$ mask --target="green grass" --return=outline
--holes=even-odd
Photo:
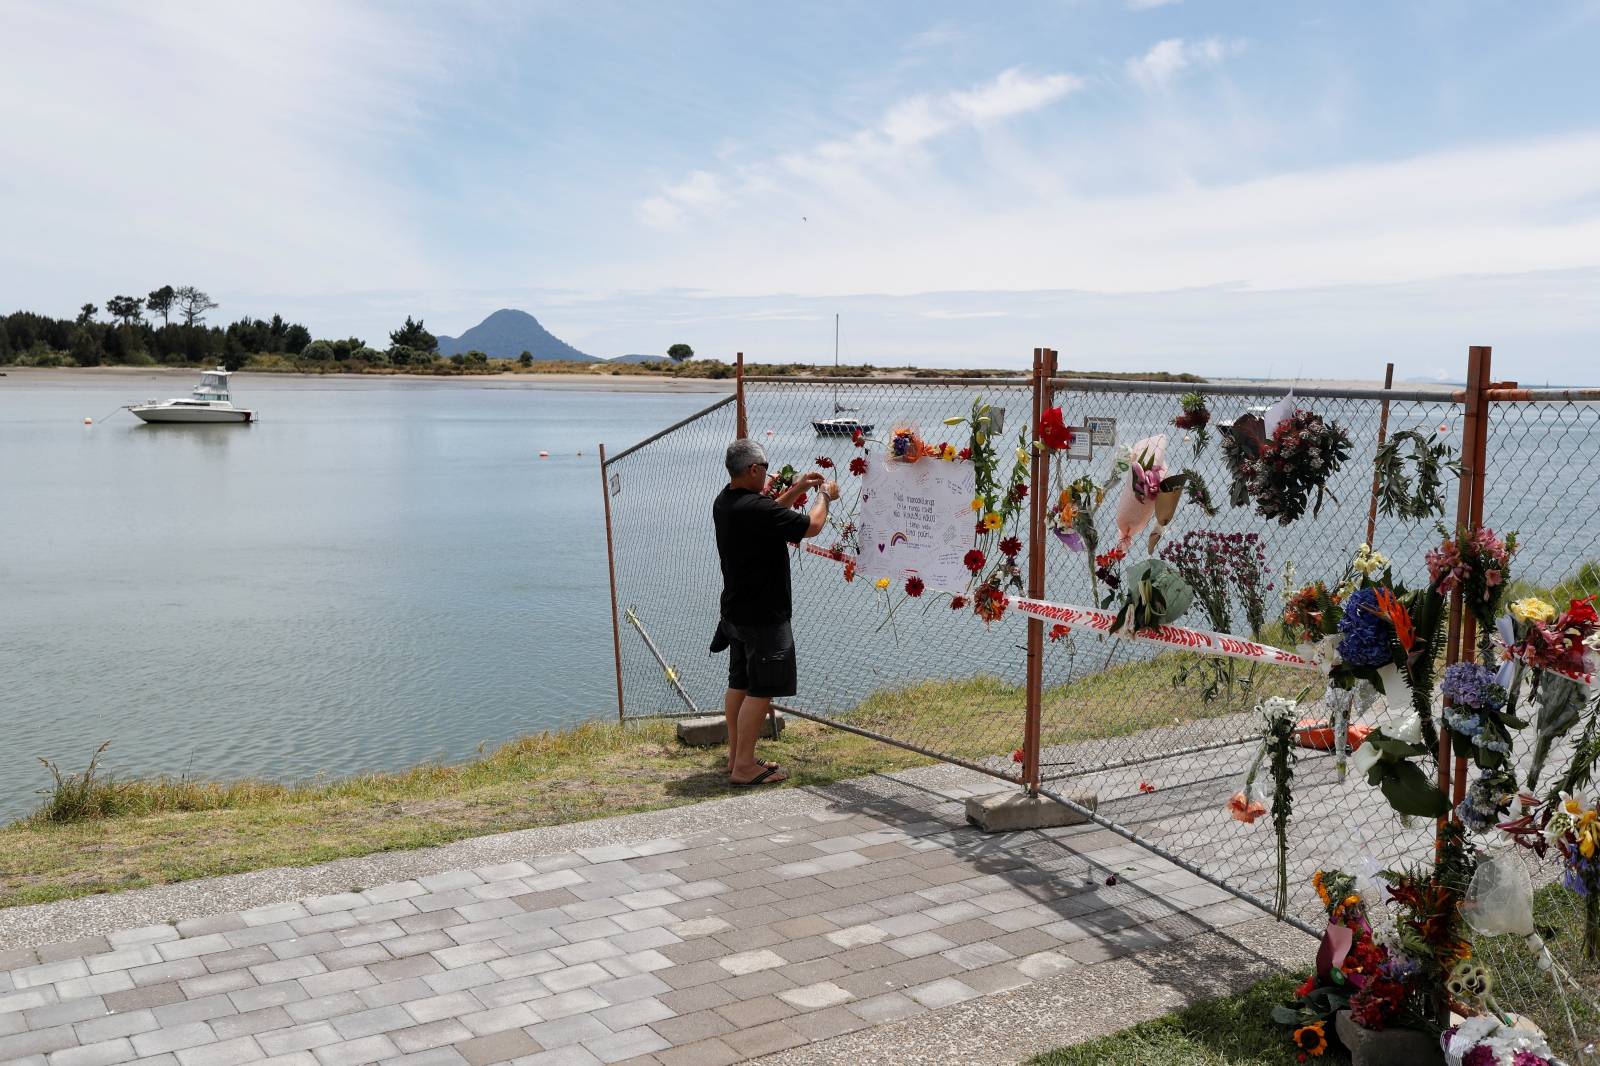
[[[1276,1004],[1293,1000],[1295,988],[1305,976],[1270,977],[1240,994],[1203,1002],[1102,1038],[1044,1053],[1030,1060],[1030,1066],[1298,1066],[1288,1030],[1270,1022],[1270,1010]],[[1342,1066],[1351,1060],[1341,1051],[1332,1048],[1316,1063]]]
[[[671,722],[647,721],[628,725],[598,723],[522,738],[464,763],[299,783],[252,780],[212,781],[183,778],[118,779],[92,769],[72,774],[52,767],[53,786],[35,815],[0,829],[0,907],[36,903],[271,867],[305,865],[358,855],[436,845],[467,837],[670,807],[732,794],[725,783],[723,750],[690,749],[677,744]],[[926,683],[873,695],[845,719],[964,758],[1008,757],[1021,738],[1024,690],[991,678]],[[1046,745],[1096,739],[1244,709],[1238,701],[1204,704],[1170,684],[1175,670],[1193,656],[1171,655],[1098,673],[1046,693],[1043,738]],[[793,719],[782,738],[764,750],[792,771],[788,787],[816,785],[929,763],[925,757],[845,732]],[[1277,671],[1254,698],[1302,683],[1292,671]]]

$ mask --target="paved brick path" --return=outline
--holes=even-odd
[[[685,836],[543,856],[37,948],[0,950],[0,1060],[36,1066],[91,1066],[132,1061],[169,1066],[219,1066],[258,1061],[327,1066],[369,1063],[714,1065],[750,1059],[1051,979],[1092,981],[1096,963],[1258,917],[1260,913],[1107,832],[1090,827],[988,838],[964,825],[963,797],[1001,787],[973,777],[961,788],[881,794],[845,790],[831,807]]]

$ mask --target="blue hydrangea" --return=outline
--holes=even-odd
[[[1376,594],[1373,589],[1363,588],[1353,593],[1346,604],[1344,615],[1337,626],[1343,637],[1337,646],[1338,654],[1345,663],[1358,666],[1380,667],[1393,662],[1391,623],[1378,612]]]
[[[1496,672],[1472,662],[1459,662],[1446,667],[1441,683],[1441,692],[1456,705],[1482,709],[1494,710],[1506,705],[1506,692],[1497,682]]]
[[[1484,725],[1479,717],[1469,709],[1447,708],[1444,712],[1444,719],[1451,731],[1469,737],[1474,737],[1481,733]]]
[[[1501,816],[1499,786],[1487,775],[1480,775],[1469,787],[1463,800],[1456,808],[1456,814],[1467,828],[1478,833],[1486,833],[1497,824]]]

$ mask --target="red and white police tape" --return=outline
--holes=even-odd
[[[1091,630],[1123,639],[1194,651],[1203,654],[1270,663],[1308,670],[1322,670],[1318,663],[1282,649],[1229,635],[1169,625],[1133,632],[1124,630],[1112,635],[1109,631],[1115,619],[1114,613],[1104,610],[1060,604],[1012,595],[1007,602],[1014,611],[1074,630]],[[808,553],[843,563],[856,563],[855,556],[806,543],[802,546]]]

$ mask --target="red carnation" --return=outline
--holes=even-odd
[[[821,469],[832,469],[834,466],[834,462],[830,457],[824,456],[819,456],[815,458],[815,465]]]
[[[857,429],[852,432],[852,442],[857,447],[864,447],[864,434],[862,430]]]
[[[1054,407],[1046,410],[1041,416],[1039,426],[1039,436],[1045,446],[1054,450],[1067,450],[1074,440],[1074,432],[1065,423],[1061,407]]]
[[[1021,541],[1015,536],[1011,536],[1002,540],[999,545],[999,549],[1004,555],[1010,559],[1014,559],[1017,554],[1021,551],[1022,545]]]
[[[1010,494],[1013,500],[1017,502],[1024,500],[1028,494],[1028,488],[1026,484],[1022,483],[1016,483],[1010,490]]]
[[[1049,638],[1053,643],[1067,636],[1069,632],[1068,627],[1058,624],[1053,626],[1049,634]]]
[[[864,475],[867,469],[867,463],[865,459],[861,457],[854,457],[849,464],[849,469],[852,474],[859,476]]]
[[[913,576],[907,579],[904,586],[906,594],[911,597],[920,597],[924,590],[925,586],[923,581],[919,577]]]
[[[1014,750],[1012,756],[1013,762],[1020,763],[1024,761],[1024,753],[1023,749],[1019,748]]]
[[[971,460],[972,455],[972,449],[969,447],[963,447],[958,454],[958,458],[963,461]]]
[[[985,554],[980,550],[975,548],[967,552],[964,557],[963,562],[966,568],[971,572],[976,573],[982,569],[986,561]]]
[[[967,602],[966,598],[960,595],[956,595],[952,597],[949,607],[953,610],[961,610],[966,606]]]

